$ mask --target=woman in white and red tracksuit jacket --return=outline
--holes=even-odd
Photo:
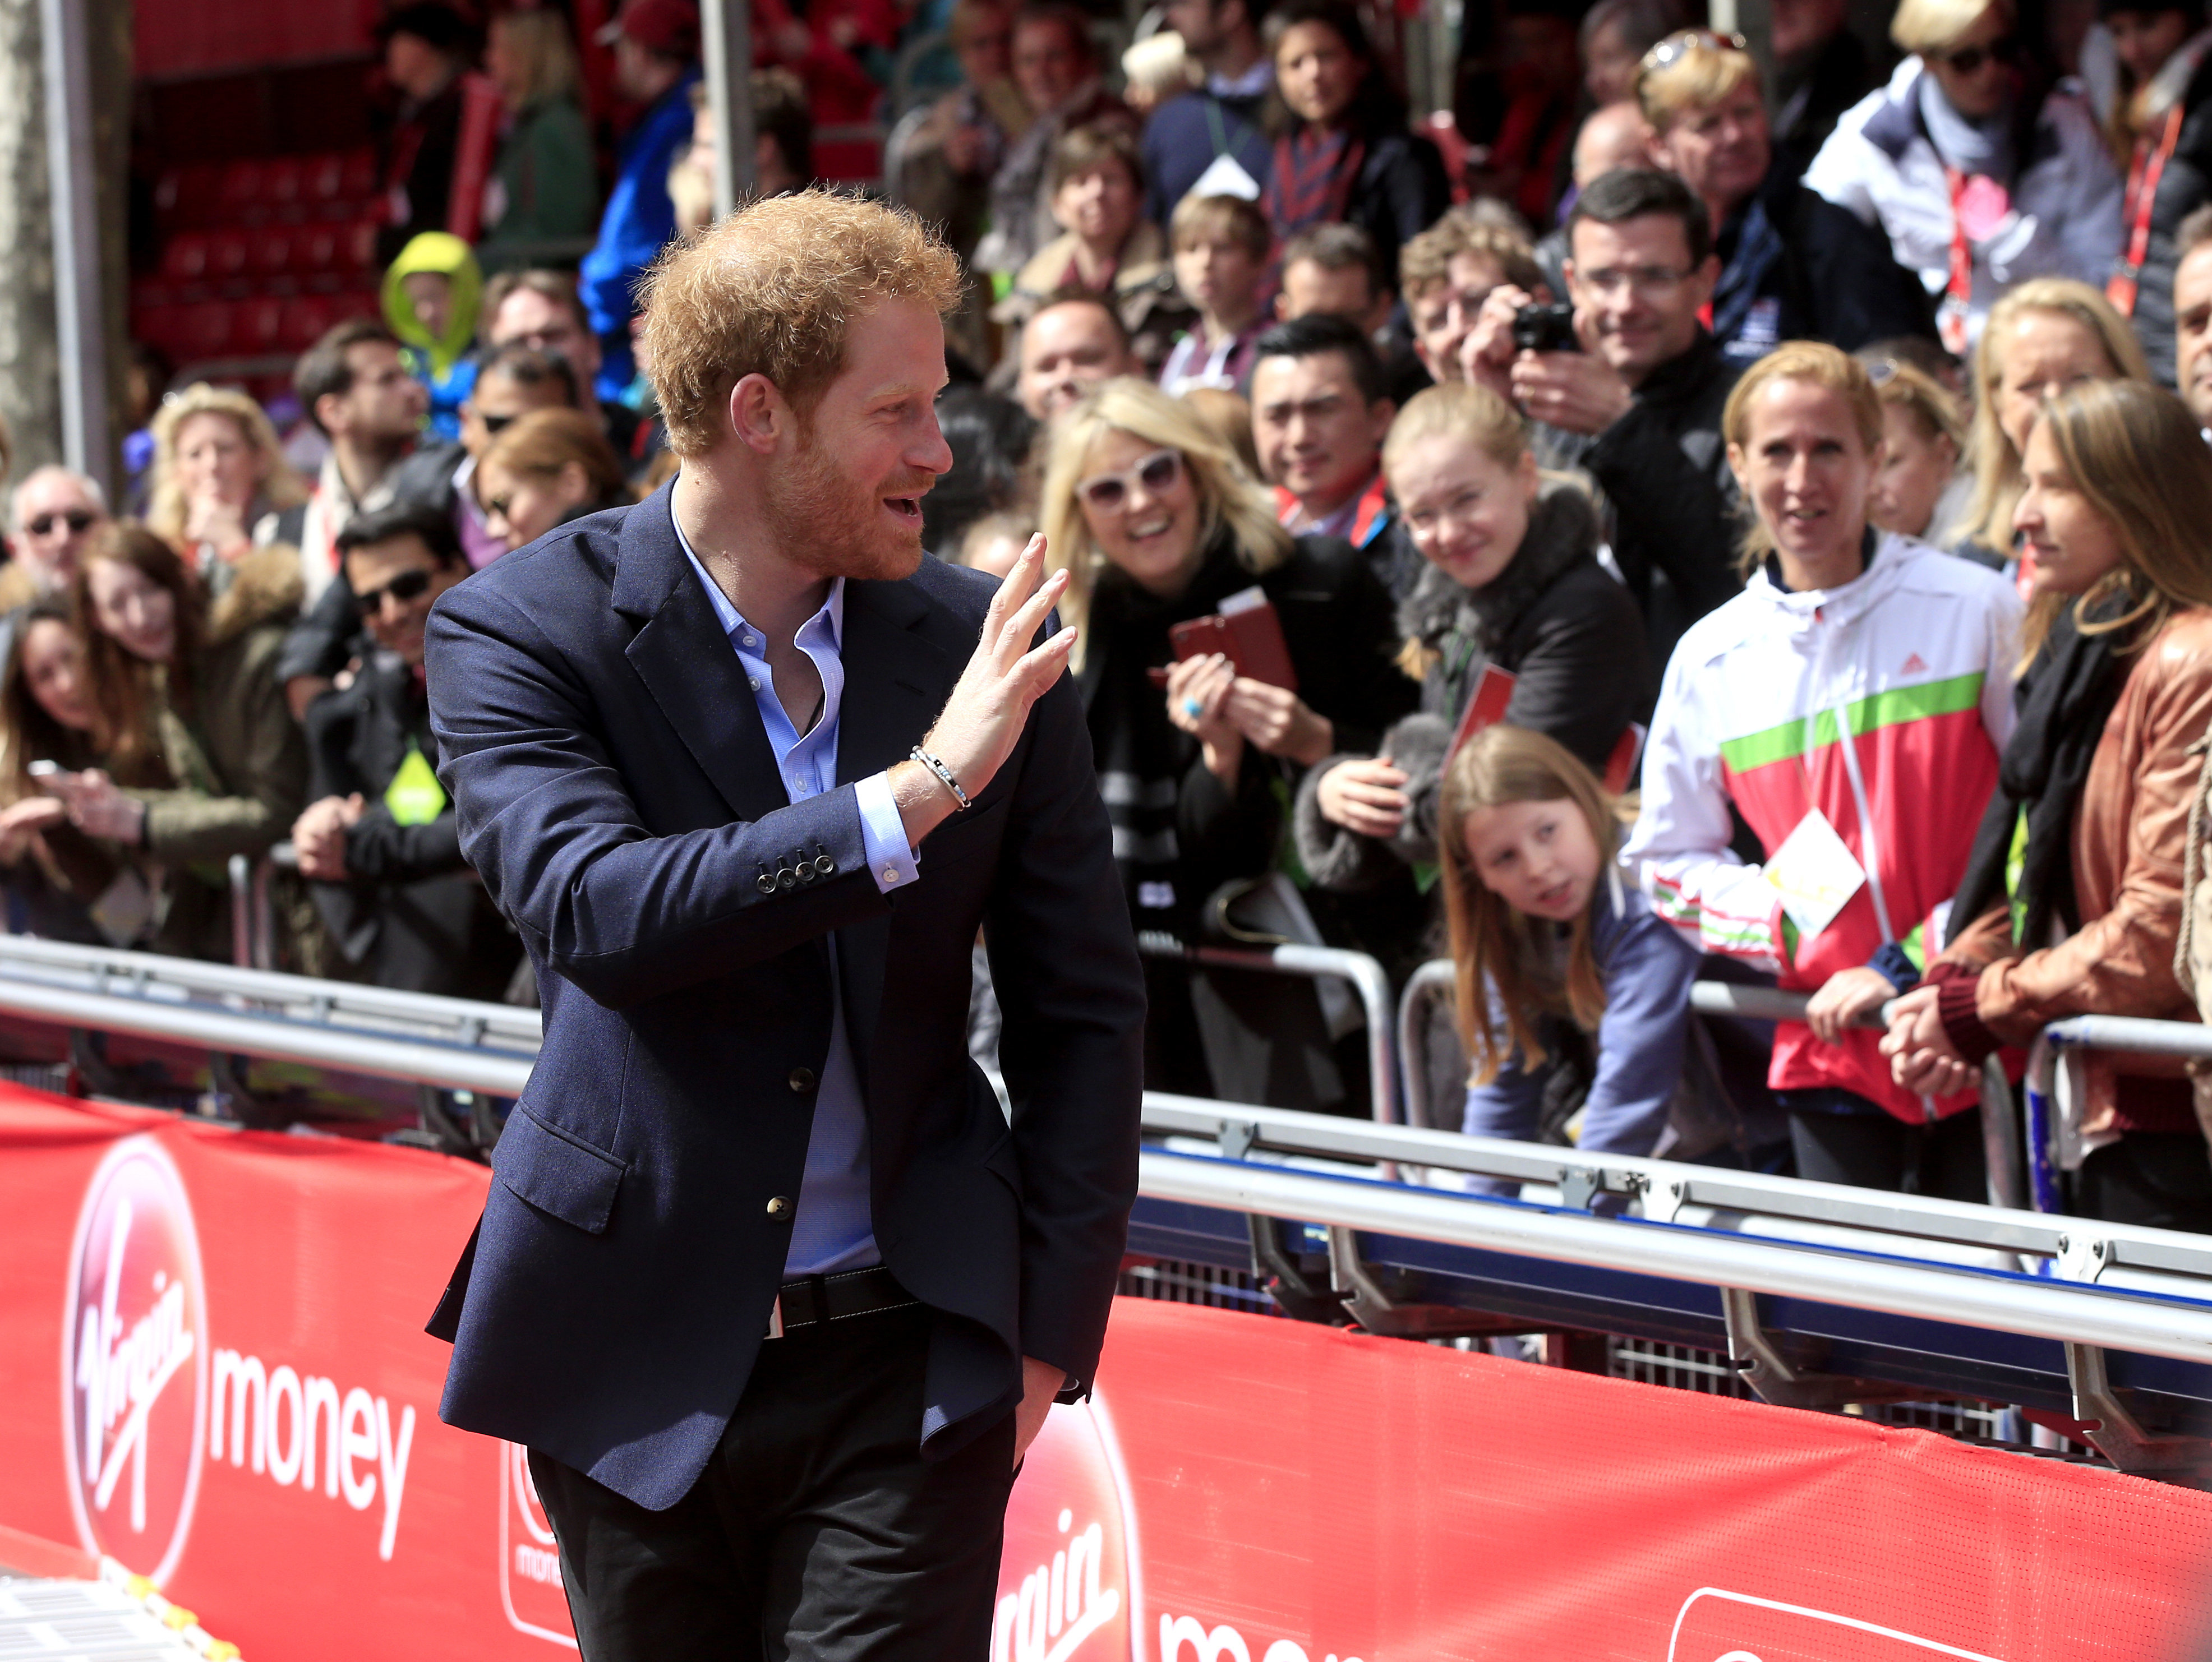
[[[1865,506],[1882,428],[1880,403],[1863,367],[1830,346],[1793,342],[1751,367],[1732,395],[1723,420],[1731,465],[1759,517],[1752,547],[1762,557],[1744,592],[1690,628],[1670,659],[1644,758],[1641,815],[1624,854],[1662,915],[1704,949],[1778,970],[1782,987],[1814,992],[1808,1022],[1778,1024],[1769,1082],[1790,1111],[1800,1176],[1980,1200],[1985,1184],[1974,1097],[1918,1097],[1894,1085],[1875,1030],[1846,1025],[1912,983],[1940,946],[1943,909],[1957,886],[2012,723],[2009,672],[2021,622],[2018,598],[1993,572],[1866,525]],[[1731,804],[1759,840],[1765,863],[1747,864],[1731,848]]]

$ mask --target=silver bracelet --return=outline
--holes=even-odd
[[[970,800],[949,768],[942,761],[917,745],[910,752],[911,759],[925,766],[936,776],[955,798],[960,810],[964,810],[971,805]]]

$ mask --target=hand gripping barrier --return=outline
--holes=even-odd
[[[2016,1105],[2011,1087],[1994,1057],[1984,1069],[1982,1086],[1983,1120],[1990,1205],[2062,1211],[2058,1178],[2056,1077],[2067,1058],[2092,1049],[2212,1058],[2212,1030],[2199,1024],[2080,1016],[2047,1028],[2031,1050],[2023,1101]],[[1808,999],[1802,993],[1727,982],[1698,982],[1692,985],[1690,1008],[1702,1015],[1771,1021],[1802,1021]],[[1421,1054],[1436,1004],[1449,1001],[1455,981],[1452,961],[1437,958],[1422,965],[1408,980],[1397,1011],[1399,1054],[1410,1059]],[[1425,1075],[1409,1064],[1406,1077],[1406,1122],[1418,1126],[1435,1123]],[[1886,1025],[1887,1007],[1857,1024],[1875,1028]]]

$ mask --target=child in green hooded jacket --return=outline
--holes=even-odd
[[[482,275],[470,245],[447,232],[425,232],[410,240],[385,274],[381,301],[387,323],[400,341],[410,369],[430,391],[429,427],[439,438],[450,440],[460,437],[460,406],[473,388],[477,366],[467,352],[475,335],[482,292]]]

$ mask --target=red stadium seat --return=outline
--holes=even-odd
[[[285,274],[301,263],[298,245],[305,240],[305,232],[274,226],[253,232],[249,239],[249,265],[254,273],[266,277]]]
[[[283,205],[296,202],[302,194],[305,159],[296,155],[272,157],[268,163],[264,175],[262,194],[264,199],[272,204]]]
[[[151,343],[173,355],[179,331],[179,307],[170,305],[155,303],[133,306],[131,321],[131,333],[134,338]]]
[[[278,332],[278,343],[284,350],[302,351],[330,328],[337,315],[330,297],[307,294],[283,302]]]
[[[243,276],[248,265],[250,251],[248,234],[239,230],[220,230],[209,234],[207,240],[209,275],[218,280]]]
[[[259,161],[244,160],[230,162],[223,170],[219,194],[219,206],[227,215],[235,215],[262,204],[266,167]]]
[[[278,350],[282,343],[282,328],[284,301],[264,296],[239,303],[233,312],[232,350],[246,353],[264,354]]]
[[[336,263],[345,227],[325,222],[302,227],[293,233],[293,269],[299,271],[317,271],[329,269]]]
[[[187,360],[222,356],[230,349],[233,325],[232,307],[224,301],[205,301],[180,308],[174,348],[179,358]]]
[[[209,236],[204,233],[186,231],[173,234],[164,250],[161,269],[164,276],[178,282],[189,282],[204,280],[209,274]]]
[[[340,195],[347,198],[365,201],[378,195],[381,183],[374,149],[369,147],[363,147],[344,154]]]
[[[304,200],[314,203],[326,203],[338,198],[342,193],[345,174],[345,155],[338,151],[316,154],[305,161],[301,195]]]
[[[375,267],[378,222],[374,220],[363,219],[341,227],[334,264],[338,269],[368,270]]]

